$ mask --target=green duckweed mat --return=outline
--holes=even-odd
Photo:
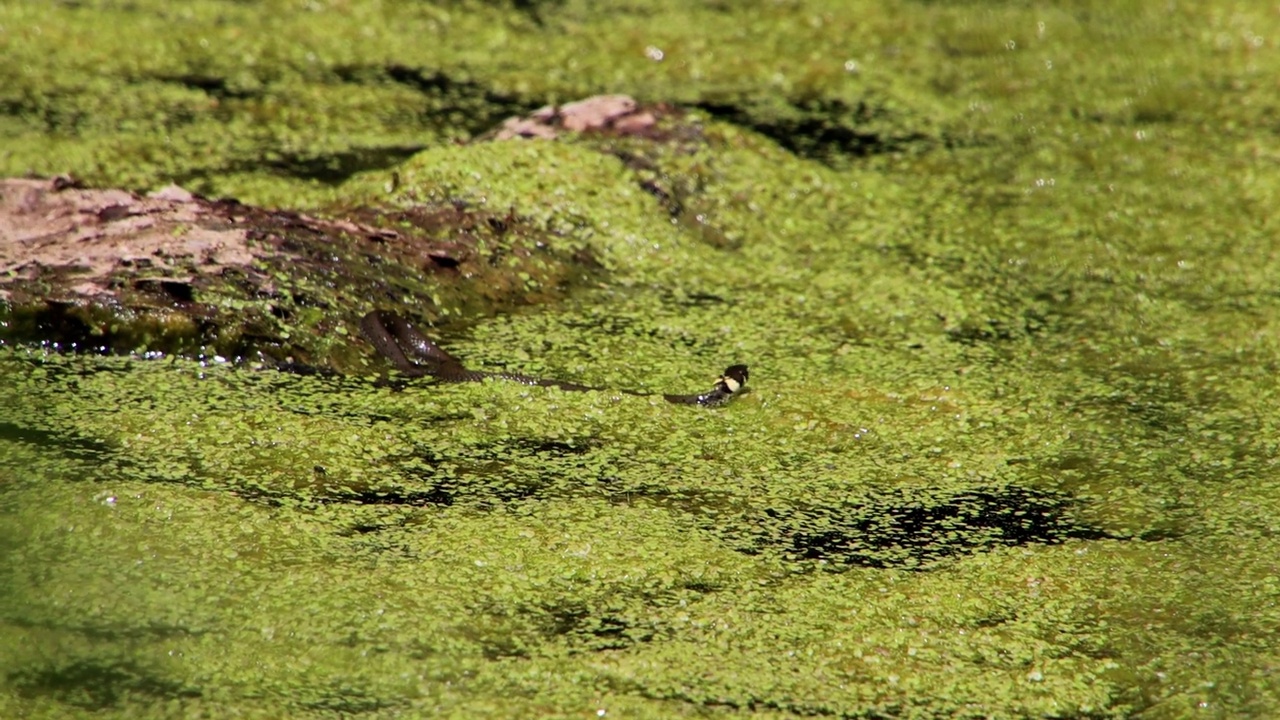
[[[1280,139],[1277,135],[1280,16],[1261,3],[769,2],[675,3],[141,2],[7,2],[0,14],[0,167],[5,174],[73,172],[92,184],[147,189],[170,181],[259,204],[305,208],[376,195],[395,171],[402,201],[448,196],[538,219],[599,256],[606,273],[560,302],[447,325],[440,342],[470,365],[617,388],[694,393],[730,362],[751,364],[750,393],[714,411],[610,392],[573,393],[494,382],[460,385],[285,374],[211,359],[71,356],[29,347],[0,347],[0,716],[40,718],[408,718],[413,717],[1266,718],[1280,715],[1280,394],[1275,379],[1280,361]],[[698,210],[695,223],[672,217],[637,183],[637,171],[587,140],[456,145],[513,113],[604,91],[685,106],[708,140],[660,159]]]

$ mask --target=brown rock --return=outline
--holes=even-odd
[[[652,128],[657,122],[657,115],[650,109],[642,109],[634,99],[625,95],[599,95],[559,106],[545,106],[524,117],[514,117],[506,120],[494,131],[480,139],[553,139],[565,132],[609,131],[623,134],[641,134]]]
[[[48,271],[74,275],[76,281],[66,286],[73,295],[97,296],[109,293],[108,277],[122,267],[149,267],[157,276],[190,277],[191,273],[213,274],[229,266],[248,266],[254,258],[246,244],[246,231],[233,226],[215,227],[200,224],[210,213],[209,202],[197,201],[189,192],[172,186],[145,198],[122,190],[81,189],[63,180],[12,179],[0,179],[0,297],[8,297],[8,286]]]

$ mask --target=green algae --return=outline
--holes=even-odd
[[[174,9],[162,4],[81,3],[73,6],[21,3],[6,6],[1,16],[10,58],[3,82],[9,139],[2,165],[9,174],[74,172],[92,184],[148,189],[174,180],[203,195],[232,195],[254,204],[309,205],[325,200],[332,185],[358,169],[388,167],[418,148],[479,134],[504,117],[553,101],[565,101],[598,92],[625,91],[646,99],[705,104],[786,136],[815,119],[831,124],[839,137],[855,133],[866,144],[900,144],[937,135],[935,127],[945,108],[895,72],[865,76],[845,70],[848,43],[881,45],[880,25],[896,22],[882,12],[849,13],[850,8],[816,6],[811,11],[839,24],[816,34],[807,13],[784,7],[771,19],[744,8],[693,9],[679,3],[607,10],[564,7],[541,28],[519,13],[477,2],[451,7],[396,3],[318,3],[300,12],[288,1],[252,7],[226,2],[206,2]],[[773,61],[733,62],[730,58],[759,57],[768,47],[795,47],[816,37],[825,41],[803,56],[779,52]],[[664,46],[671,59],[656,63],[645,45]],[[59,48],[86,48],[64,62]],[[831,107],[847,108],[847,118],[834,122]],[[617,33],[618,13],[635,24]]]
[[[639,149],[609,138],[432,149],[400,165],[400,203],[459,199],[555,228],[569,249],[590,248],[609,269],[609,283],[558,303],[446,328],[441,341],[471,366],[541,374],[606,387],[693,392],[731,361],[752,364],[751,393],[708,412],[605,391],[580,394],[502,384],[380,386],[369,378],[299,377],[195,360],[73,357],[5,348],[0,366],[0,590],[0,714],[24,717],[223,715],[258,717],[556,716],[969,717],[1266,717],[1277,713],[1277,440],[1276,178],[1265,74],[1275,72],[1274,21],[1248,5],[1214,4],[1157,11],[1140,6],[909,5],[852,16],[835,4],[793,3],[775,11],[793,19],[769,45],[797,68],[795,27],[808,28],[803,53],[834,53],[842,37],[868,39],[858,72],[899,63],[881,88],[934,88],[915,113],[939,104],[972,108],[911,152],[866,159],[827,129],[781,146],[769,134],[805,121],[758,108],[720,123],[712,94],[692,73],[727,72],[731,63],[676,65],[711,10],[637,39],[665,50],[666,60],[588,64],[589,24],[673,16],[664,6],[615,8],[606,21],[568,1],[522,16],[464,3],[420,12],[472,32],[449,49],[463,66],[504,29],[554,22],[577,33],[519,67],[501,64],[483,83],[545,97],[614,77],[704,107],[705,145]],[[676,221],[639,184],[654,179],[682,189],[701,226]],[[761,41],[767,21],[731,16],[710,37],[739,36],[721,57]],[[756,60],[740,63],[762,96],[790,91]],[[359,175],[340,195],[387,197],[385,175]],[[350,52],[407,52],[410,30]],[[809,81],[832,96],[847,77],[843,67]],[[316,19],[302,13],[277,27],[286,36]],[[196,5],[199,13],[247,13],[243,5]],[[643,152],[648,166],[630,165],[614,151]]]

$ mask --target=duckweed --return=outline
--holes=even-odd
[[[854,4],[818,1],[686,10],[678,3],[599,7],[573,2],[516,4],[198,3],[163,12],[148,5],[10,3],[0,20],[24,63],[7,66],[4,167],[77,171],[95,182],[144,187],[175,176],[202,189],[299,207],[377,196],[392,206],[459,199],[527,217],[599,256],[607,274],[556,302],[441,326],[439,341],[467,363],[608,387],[694,392],[732,361],[752,365],[751,393],[709,412],[620,393],[298,375],[192,358],[99,357],[0,347],[0,695],[0,715],[18,717],[530,717],[830,716],[841,717],[1268,717],[1280,708],[1272,672],[1278,660],[1277,328],[1273,137],[1276,18],[1243,3],[1153,8],[1140,4]],[[607,89],[686,104],[705,141],[692,147],[635,146],[599,135],[542,144],[447,145],[509,112]],[[325,180],[290,174],[312,159],[396,144],[426,150],[343,165]],[[647,179],[678,188],[697,221],[683,221],[641,187]],[[130,32],[109,36],[95,26],[127,16]],[[75,42],[89,49],[78,55],[34,52]]]

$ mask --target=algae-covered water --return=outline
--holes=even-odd
[[[379,196],[395,168],[402,203],[442,196],[521,213],[591,250],[605,270],[563,301],[447,325],[441,342],[472,366],[659,393],[702,391],[726,364],[751,364],[750,393],[719,409],[689,408],[616,392],[291,375],[213,359],[68,356],[25,347],[0,348],[0,716],[41,718],[790,717],[1280,717],[1280,389],[1280,278],[1279,14],[1262,3],[723,3],[704,6],[562,3],[196,3],[170,10],[144,3],[10,3],[0,10],[7,62],[4,173],[76,171],[92,182],[145,188],[176,177],[199,190],[300,207]],[[674,223],[626,164],[589,141],[452,145],[512,110],[608,90],[687,105],[702,141],[660,156],[665,180],[682,184],[699,218]],[[438,106],[369,69],[397,64],[440,69]],[[312,173],[308,151],[341,177]]]

